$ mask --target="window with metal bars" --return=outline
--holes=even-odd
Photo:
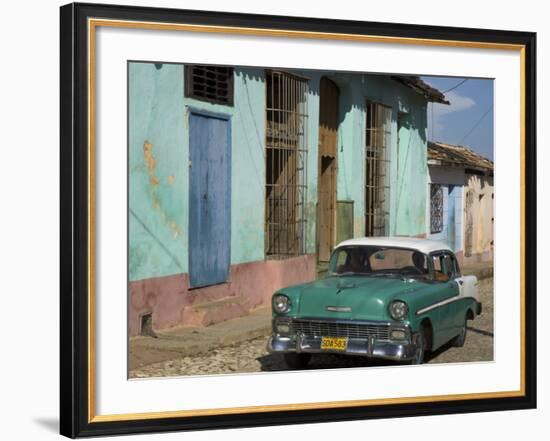
[[[439,184],[430,184],[430,231],[432,234],[439,233],[443,230],[443,187]]]
[[[188,97],[217,104],[233,106],[233,68],[220,66],[194,65],[187,65],[185,72],[185,92]]]
[[[265,250],[267,259],[281,259],[305,253],[306,205],[307,177],[307,102],[308,84],[306,79],[282,71],[266,71],[266,174],[265,229]]]
[[[366,111],[366,127],[365,184],[365,236],[383,236],[388,234],[389,200],[389,151],[391,144],[391,107],[379,103],[367,102]]]

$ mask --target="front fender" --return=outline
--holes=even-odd
[[[430,307],[445,299],[446,295],[441,284],[436,283],[425,286],[423,289],[411,294],[408,298],[404,299],[409,304],[409,319],[411,327],[414,332],[417,332],[423,319],[429,319],[434,329],[439,328],[439,316],[437,308],[433,309],[421,314],[418,314],[419,311]]]

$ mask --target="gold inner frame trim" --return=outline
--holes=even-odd
[[[526,339],[525,328],[526,300],[525,295],[525,281],[526,249],[525,245],[526,235],[525,231],[526,211],[525,197],[526,191],[526,182],[525,178],[526,162],[526,95],[525,91],[526,87],[526,67],[525,63],[526,51],[524,46],[520,51],[520,389],[525,395],[525,382],[526,378],[525,363],[525,343]]]
[[[354,407],[395,404],[422,403],[452,401],[467,399],[485,399],[489,398],[522,396],[523,394],[518,391],[507,391],[503,392],[482,393],[474,394],[462,394],[431,396],[404,397],[398,398],[388,398],[365,400],[354,400],[331,402],[300,403],[281,405],[250,406],[244,407],[194,410],[152,412],[109,415],[99,415],[94,417],[90,422],[100,422],[156,419],[200,416],[207,416],[227,414],[252,413],[257,413],[284,410],[300,410],[329,409],[345,407]]]
[[[334,33],[223,26],[198,25],[100,19],[89,18],[88,23],[88,185],[88,363],[88,423],[187,417],[318,409],[437,402],[478,399],[489,399],[525,396],[525,193],[526,189],[525,180],[525,110],[526,106],[525,85],[525,45],[464,41]],[[95,176],[95,68],[96,64],[95,35],[97,27],[104,27],[228,34],[259,36],[316,39],[410,45],[473,48],[518,51],[520,55],[520,199],[521,216],[520,249],[520,389],[516,391],[507,391],[426,396],[322,402],[253,406],[227,408],[182,410],[154,412],[101,415],[95,414],[95,288]]]

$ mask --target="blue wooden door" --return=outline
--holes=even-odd
[[[228,116],[199,111],[191,111],[189,122],[190,141],[189,145],[190,157],[189,222],[189,278],[191,287],[199,287],[222,283],[228,280],[230,261],[230,186],[231,146],[230,123]]]

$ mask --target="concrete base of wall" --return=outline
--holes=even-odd
[[[493,252],[494,251],[490,250],[484,252],[472,254],[469,256],[464,255],[463,260],[463,264],[466,265],[474,265],[480,263],[487,262],[491,262],[493,259]]]
[[[252,309],[270,304],[272,293],[283,287],[314,280],[316,275],[316,255],[309,254],[284,260],[259,261],[234,265],[231,268],[228,282],[222,284],[201,288],[189,289],[188,273],[169,276],[129,282],[129,336],[139,335],[143,316],[151,314],[153,331],[180,326],[205,326],[248,314]]]

